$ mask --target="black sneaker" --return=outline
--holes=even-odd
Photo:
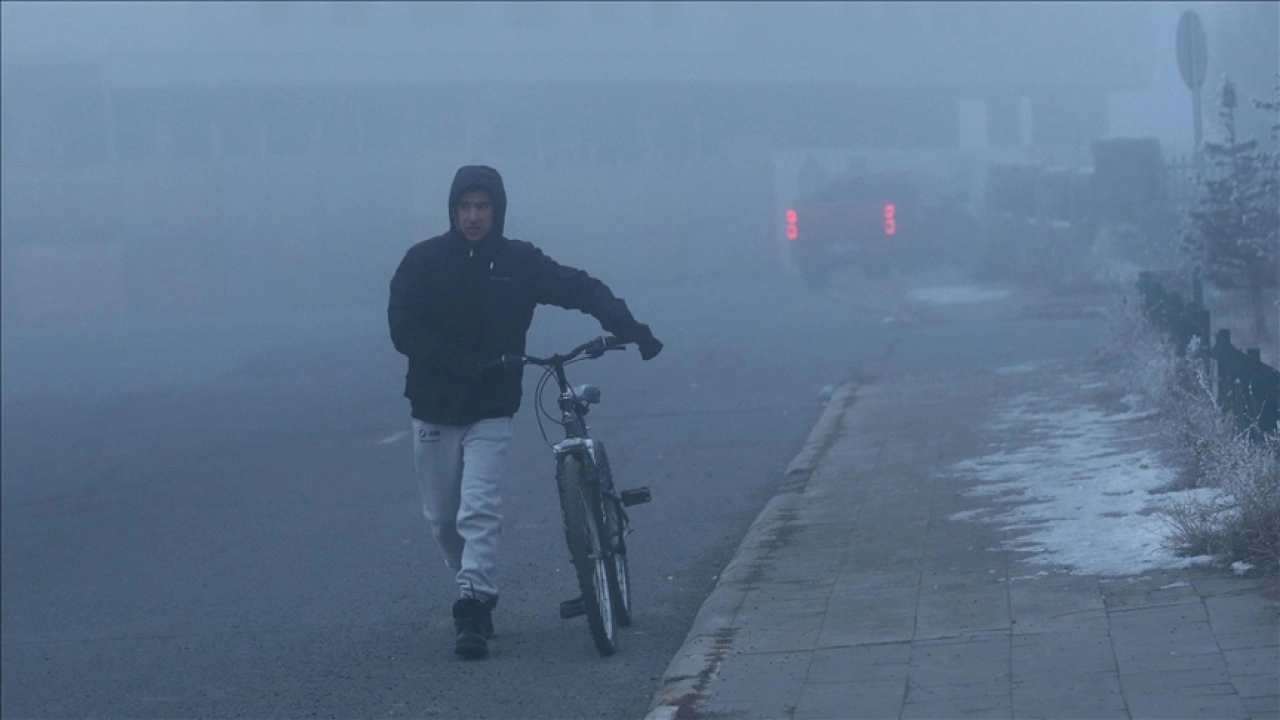
[[[487,639],[493,635],[490,605],[484,601],[473,598],[462,598],[455,602],[452,612],[455,622],[456,637],[455,654],[470,659],[479,659],[488,656]]]

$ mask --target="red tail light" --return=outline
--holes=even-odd
[[[896,234],[896,206],[893,204],[887,204],[884,208],[884,234],[887,236],[892,236]]]
[[[798,214],[794,209],[790,209],[785,212],[786,226],[786,236],[788,240],[793,241],[798,240]]]

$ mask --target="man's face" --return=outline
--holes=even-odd
[[[471,242],[477,242],[486,237],[493,227],[493,206],[487,193],[480,190],[472,190],[464,193],[455,205],[455,222],[466,239]]]

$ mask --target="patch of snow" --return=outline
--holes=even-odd
[[[1165,585],[1159,588],[1161,590],[1175,589],[1178,588],[1189,587],[1192,585],[1188,582],[1184,581],[1180,581]]]
[[[959,512],[948,516],[951,521],[969,521],[981,518],[980,517],[993,511],[984,507],[979,509]]]
[[[953,476],[978,482],[965,495],[989,500],[986,508],[957,514],[953,519],[992,523],[1017,536],[1003,541],[1004,548],[1034,554],[1023,562],[1034,565],[1066,566],[1072,573],[1105,576],[1130,576],[1153,570],[1181,568],[1204,563],[1206,559],[1178,557],[1164,546],[1169,527],[1163,511],[1178,502],[1209,491],[1164,492],[1174,475],[1142,441],[1144,431],[1130,424],[1146,415],[1135,411],[1111,412],[1071,398],[1054,397],[1042,391],[997,400],[995,418],[986,424],[986,430],[1011,439],[982,457],[957,462],[950,468]],[[1069,379],[1063,387],[1082,387],[1086,379]]]
[[[1244,575],[1254,568],[1255,566],[1249,563],[1240,561],[1231,564],[1231,569],[1238,575]]]
[[[1007,578],[1009,582],[1023,581],[1028,580],[1037,580],[1049,576],[1048,571],[1040,571],[1034,574]],[[1004,579],[1000,579],[999,581],[1004,581]]]
[[[908,294],[911,299],[937,305],[951,305],[987,302],[1004,299],[1011,294],[1009,290],[1000,290],[984,289],[976,286],[964,285],[956,285],[927,288],[919,288],[910,290]]]

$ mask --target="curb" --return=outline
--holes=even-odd
[[[766,505],[753,522],[713,589],[700,608],[684,641],[664,673],[645,720],[672,720],[692,709],[732,648],[735,634],[732,624],[757,574],[759,565],[773,550],[783,529],[792,521],[809,478],[836,437],[844,416],[853,404],[858,384],[850,381],[836,390],[800,451],[787,467],[777,494]]]

